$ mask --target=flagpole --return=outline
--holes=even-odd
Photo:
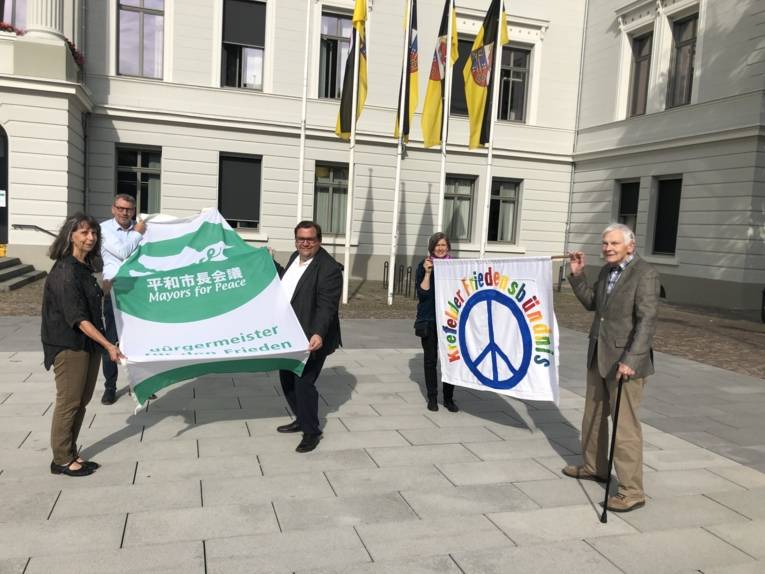
[[[453,67],[451,61],[451,52],[452,44],[451,37],[454,32],[452,29],[452,12],[454,9],[454,0],[450,0],[450,4],[448,16],[445,63],[445,90],[442,113],[441,146],[441,161],[439,183],[439,195],[436,225],[436,230],[443,230],[443,222],[444,212],[446,171],[448,124],[450,111],[452,79],[453,75]]]
[[[497,78],[500,67],[503,47],[501,43],[501,32],[503,8],[503,0],[499,0],[497,19],[497,26],[494,50],[494,56],[491,85],[494,87],[491,94],[491,110],[490,125],[485,184],[481,242],[479,257],[483,259],[485,255],[489,222],[490,204],[490,198],[492,182],[492,166],[495,120],[497,112],[498,100],[499,95]]]
[[[306,40],[304,54],[303,87],[301,116],[300,131],[299,166],[296,219],[299,223],[302,219],[304,176],[307,108],[308,78],[308,65],[310,42],[310,28],[312,9],[312,4],[317,0],[306,0]]]
[[[393,295],[396,252],[399,235],[398,230],[398,217],[400,198],[401,168],[403,152],[404,124],[404,119],[409,110],[405,110],[406,94],[406,87],[409,73],[408,64],[410,45],[410,35],[412,20],[412,0],[408,0],[407,5],[408,16],[405,32],[403,62],[400,90],[398,121],[398,131],[397,154],[394,189],[391,238],[388,278],[388,291],[387,300],[389,307],[393,302]]]
[[[350,270],[350,250],[352,226],[353,208],[353,202],[355,162],[355,152],[356,136],[358,87],[359,82],[360,35],[358,30],[354,27],[355,36],[354,47],[354,79],[352,93],[351,124],[350,149],[349,158],[348,185],[346,212],[345,246],[344,259],[342,304],[348,304],[348,299]]]

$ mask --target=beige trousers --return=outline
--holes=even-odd
[[[54,464],[67,465],[77,457],[77,440],[84,418],[86,407],[92,397],[99,371],[101,356],[99,352],[65,350],[57,354],[53,365],[56,388],[56,399],[51,428],[51,444]]]
[[[645,379],[629,379],[623,383],[614,456],[614,466],[619,483],[618,491],[631,498],[644,496],[643,483],[643,443],[641,425],[638,412],[642,397]],[[597,362],[593,360],[593,365],[588,369],[585,406],[582,425],[582,448],[585,470],[603,477],[607,476],[609,448],[608,416],[614,414],[616,405],[618,383],[615,379],[607,380],[601,377],[597,368]]]

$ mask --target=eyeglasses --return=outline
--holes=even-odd
[[[309,244],[314,244],[318,242],[318,238],[316,236],[311,238],[301,237],[296,237],[295,239],[295,243],[300,244],[300,243]]]
[[[113,208],[119,212],[122,212],[129,213],[135,210],[135,207],[125,207],[113,206]]]

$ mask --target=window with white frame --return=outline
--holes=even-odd
[[[630,91],[630,116],[645,115],[647,102],[653,39],[653,31],[645,34],[631,38],[632,56],[632,69]]]
[[[219,211],[231,226],[237,228],[258,228],[260,221],[261,183],[262,157],[254,156],[221,154],[219,160],[219,188],[218,201]]]
[[[27,6],[27,0],[0,0],[0,12],[2,15],[2,21],[15,27],[22,30],[26,28]]]
[[[350,46],[352,26],[352,20],[350,16],[332,13],[323,13],[321,21],[319,80],[319,98],[339,99],[341,95],[346,62],[350,51]]]
[[[667,107],[675,107],[689,104],[691,99],[695,60],[698,23],[698,12],[688,17],[672,21],[672,46],[667,99]]]
[[[324,233],[340,236],[345,236],[347,198],[348,190],[348,167],[343,166],[316,163],[314,210],[314,219],[321,227]]]
[[[117,168],[116,178],[117,182],[115,194],[128,194],[136,199],[136,213],[158,213],[160,209],[161,163],[161,150],[156,148],[148,148],[129,146],[118,146],[116,150]]]
[[[520,182],[516,180],[510,180],[493,178],[492,182],[489,213],[489,220],[487,241],[515,244],[517,240],[517,229],[520,188]]]
[[[472,209],[476,177],[472,176],[447,175],[444,198],[444,213],[445,231],[452,241],[469,241],[471,236]]]
[[[164,22],[164,0],[118,0],[119,4],[118,23],[119,30],[118,49],[118,74],[151,78],[163,78]]]
[[[223,38],[221,72],[221,85],[225,86],[263,90],[265,38],[266,28],[266,3],[250,0],[225,0],[223,14]]]
[[[528,85],[531,59],[531,49],[516,47],[506,47],[503,49],[500,73],[499,100],[497,119],[502,120],[525,122],[526,116]]]

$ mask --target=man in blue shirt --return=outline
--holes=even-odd
[[[103,307],[105,331],[106,338],[113,344],[117,343],[118,339],[110,290],[111,282],[122,262],[130,256],[137,248],[146,229],[146,223],[142,221],[134,221],[136,206],[135,198],[126,194],[119,194],[115,196],[111,211],[113,218],[101,223],[102,240],[103,276],[104,282],[103,289],[105,294]],[[111,405],[116,401],[116,386],[118,375],[118,366],[105,354],[103,360],[103,372],[105,379],[105,390],[101,400],[102,404]]]

